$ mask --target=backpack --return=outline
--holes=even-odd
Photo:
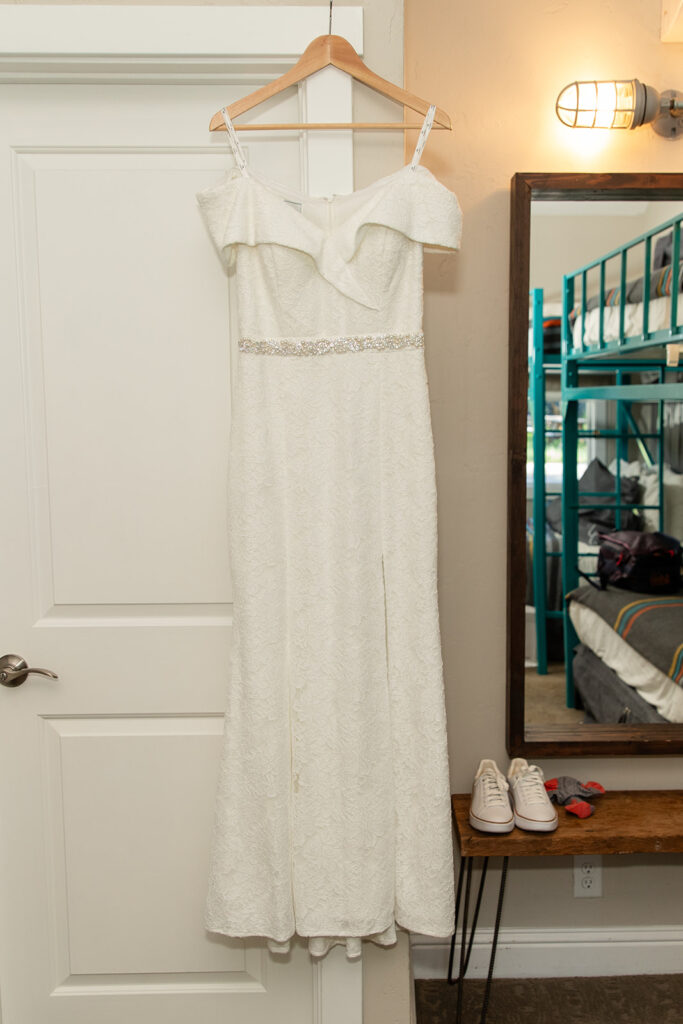
[[[681,586],[681,545],[677,539],[661,533],[623,530],[600,535],[601,542],[599,552],[597,570],[603,590],[609,584],[642,593],[676,593]]]

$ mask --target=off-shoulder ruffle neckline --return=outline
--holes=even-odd
[[[399,198],[417,184],[434,189],[453,200],[455,196],[426,168],[408,164],[364,187],[332,198],[310,197],[251,173],[242,175],[237,168],[231,169],[222,180],[196,194],[201,203],[224,200],[229,208],[230,230],[226,233],[236,241],[252,244],[272,242],[305,252],[314,260],[322,276],[344,294],[368,308],[379,309],[382,301],[369,283],[361,278],[351,263],[361,241],[362,228],[374,225],[384,226],[398,231],[414,241],[431,242],[443,230],[445,240],[449,237],[451,210],[442,210],[435,218],[431,204],[422,199],[408,203]],[[340,212],[345,201],[356,199],[350,214],[324,228],[287,202],[286,194],[303,201],[329,203]],[[425,217],[429,221],[427,234],[423,238]]]
[[[241,183],[254,184],[292,219],[293,224],[304,222],[314,233],[324,237],[330,237],[344,232],[347,224],[362,217],[362,213],[367,209],[367,203],[360,203],[350,216],[326,228],[307,217],[303,213],[292,208],[291,199],[301,203],[328,204],[335,206],[345,201],[367,197],[368,202],[376,200],[383,195],[387,186],[402,180],[404,176],[410,181],[410,175],[430,179],[443,188],[431,172],[419,164],[414,167],[409,163],[376,180],[365,186],[347,193],[342,193],[331,196],[312,196],[274,181],[259,173],[251,171],[243,174],[236,168],[230,170],[224,179],[200,192],[198,196],[220,193],[223,188]]]

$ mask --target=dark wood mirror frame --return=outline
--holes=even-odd
[[[598,200],[642,198],[644,194],[659,199],[683,199],[683,173],[618,173],[614,174],[518,173],[512,177],[511,191],[509,337],[508,452],[507,643],[506,741],[510,755],[542,757],[597,755],[683,754],[683,725],[649,725],[524,726],[525,602],[526,553],[525,548],[529,282],[531,200]]]

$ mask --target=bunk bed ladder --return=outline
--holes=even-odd
[[[537,672],[541,675],[547,674],[547,555],[545,521],[546,493],[545,470],[545,386],[543,320],[543,289],[535,288],[532,292],[532,343],[530,355],[530,389],[529,400],[533,430],[533,458],[534,462],[532,514],[532,558],[536,640]]]
[[[547,374],[550,369],[559,370],[560,356],[544,352],[543,300],[544,294],[542,287],[530,290],[531,300],[531,343],[529,357],[529,393],[528,398],[532,427],[532,441],[534,470],[532,484],[532,565],[536,644],[537,674],[545,676],[548,672],[548,627],[551,621],[563,620],[563,610],[549,607],[548,592],[549,579],[548,570],[548,559],[562,559],[562,550],[548,550],[547,539],[546,508],[548,497],[546,473],[547,436],[545,411],[547,392]]]
[[[563,471],[562,530],[564,556],[562,562],[563,592],[565,596],[578,585],[578,516],[574,510],[579,504],[577,469],[578,427],[578,400],[564,400],[566,389],[578,387],[578,375],[577,362],[568,358],[573,344],[570,322],[570,315],[574,307],[574,278],[566,275],[563,279],[562,343],[562,365],[561,369],[563,429],[562,436]],[[566,672],[566,707],[574,707],[576,703],[571,666],[573,658],[573,651],[578,639],[569,616],[565,613],[563,637]],[[582,299],[585,305],[585,291]],[[583,347],[583,330],[581,341]]]

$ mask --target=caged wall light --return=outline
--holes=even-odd
[[[683,132],[683,95],[673,90],[661,93],[636,79],[631,80],[591,81],[574,82],[563,88],[556,101],[556,112],[559,119],[566,126],[576,128],[602,128],[633,129],[650,122],[658,134],[668,138],[675,138]]]

